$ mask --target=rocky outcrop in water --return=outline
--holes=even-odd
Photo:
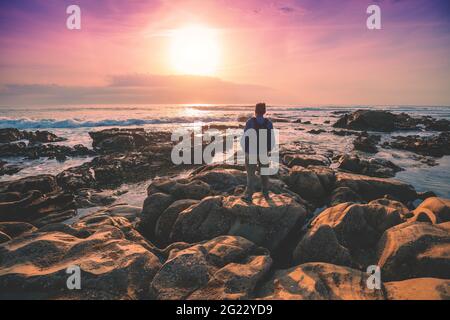
[[[440,134],[427,137],[417,135],[411,136],[399,136],[393,137],[392,141],[385,142],[383,146],[396,149],[410,151],[421,155],[437,157],[441,157],[445,155],[450,155],[450,132],[444,132]]]
[[[354,147],[354,150],[363,151],[369,153],[377,153],[378,151],[377,144],[380,142],[381,136],[377,135],[370,135],[366,133],[368,132],[364,132],[357,136],[353,143]]]
[[[450,131],[450,121],[446,120],[438,120],[428,117],[414,118],[404,113],[396,114],[387,111],[375,110],[359,110],[349,114],[344,114],[333,126],[336,128],[342,128],[363,131],[368,131],[391,132],[399,130],[418,130],[421,126],[430,131]]]
[[[166,143],[170,140],[171,134],[168,132],[149,132],[139,128],[137,129],[120,129],[115,128],[94,132],[88,132],[93,141],[93,148],[100,152],[119,152],[143,149],[150,147],[154,147],[160,143]]]
[[[61,145],[47,144],[28,145],[23,142],[16,143],[0,144],[0,152],[3,157],[24,157],[29,160],[38,159],[42,157],[46,157],[50,159],[55,159],[59,161],[63,161],[67,159],[67,157],[79,157],[94,156],[95,152],[82,145],[76,145],[73,147],[65,146]]]
[[[6,128],[4,129],[0,129],[0,143],[8,143],[20,140],[29,140],[30,144],[41,143],[48,143],[65,141],[66,139],[58,136],[48,131],[21,131],[17,129],[13,128]]]

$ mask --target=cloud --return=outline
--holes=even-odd
[[[44,105],[96,104],[140,104],[163,103],[247,103],[262,100],[280,100],[280,94],[271,88],[254,85],[233,83],[212,77],[197,76],[159,75],[138,75],[121,75],[111,77],[109,83],[104,86],[67,86],[40,84],[7,84],[0,88],[0,105]]]
[[[280,11],[287,14],[291,13],[295,11],[295,9],[291,7],[283,6],[285,7],[280,7],[279,10]]]

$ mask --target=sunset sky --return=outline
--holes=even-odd
[[[450,105],[450,0],[299,0],[277,1],[249,0],[244,1],[222,0],[155,0],[149,1],[123,0],[17,0],[0,2],[0,105],[114,103],[246,103],[264,100],[272,104],[353,105],[367,104],[386,105]],[[378,3],[382,11],[382,30],[366,29],[367,6]],[[81,30],[67,30],[66,25],[66,6],[77,3],[81,8]]]

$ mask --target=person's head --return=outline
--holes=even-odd
[[[255,109],[255,115],[258,116],[264,116],[266,112],[266,104],[264,103],[257,103]]]

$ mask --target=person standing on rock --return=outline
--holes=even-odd
[[[245,165],[247,173],[247,186],[244,194],[243,199],[247,201],[252,201],[252,197],[255,191],[255,186],[257,182],[256,173],[257,169],[259,169],[261,179],[262,191],[263,195],[267,198],[269,194],[269,175],[264,173],[263,168],[267,168],[270,166],[269,159],[269,155],[274,145],[273,128],[273,124],[269,119],[264,117],[266,113],[266,103],[258,103],[255,108],[255,116],[249,119],[246,123],[244,131],[244,136],[242,141],[245,152]]]

